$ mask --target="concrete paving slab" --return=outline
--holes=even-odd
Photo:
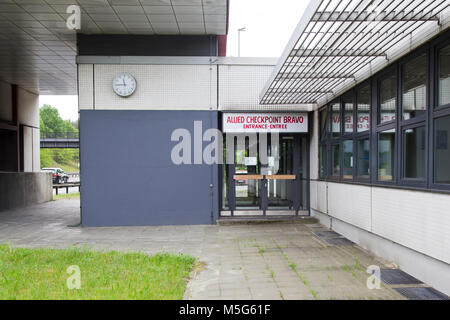
[[[275,223],[255,224],[204,225],[200,226],[161,226],[93,228],[67,227],[79,223],[79,210],[80,204],[78,200],[59,200],[47,203],[0,213],[0,242],[11,242],[12,246],[64,248],[85,245],[98,250],[142,251],[151,254],[162,251],[191,254],[204,263],[204,267],[194,273],[185,293],[185,299],[392,299],[405,299],[400,294],[388,286],[383,285],[379,290],[369,290],[365,283],[367,276],[364,272],[366,266],[374,264],[384,268],[388,267],[383,261],[356,246],[331,246],[314,235],[314,231],[329,231],[317,222],[297,221],[284,221]]]

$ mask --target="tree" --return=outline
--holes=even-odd
[[[68,120],[63,120],[60,116],[58,110],[49,105],[43,105],[40,110],[40,128],[42,136],[48,135],[52,135],[68,133],[77,133],[78,129],[72,125],[72,123]]]
[[[44,105],[40,110],[40,126],[41,136],[46,136],[51,135],[60,137],[67,134],[78,133],[78,122],[73,123],[68,120],[63,120],[60,116],[58,110],[49,105]],[[71,168],[76,167],[79,161],[79,154],[78,149],[41,149],[41,167],[62,167],[66,165]]]

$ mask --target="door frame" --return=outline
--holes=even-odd
[[[296,177],[294,184],[294,195],[293,204],[295,216],[298,216],[300,212],[308,211],[309,215],[309,193],[309,176],[310,164],[309,153],[310,149],[309,142],[309,133],[280,133],[280,139],[284,136],[294,136],[293,151],[293,173]],[[235,164],[227,164],[224,162],[219,171],[220,190],[219,217],[222,211],[230,212],[229,216],[234,217],[235,211],[248,211],[263,212],[263,216],[267,216],[267,210],[271,213],[276,213],[277,209],[268,209],[267,186],[267,180],[265,176],[262,180],[258,180],[258,185],[260,192],[260,209],[236,210],[235,179],[234,181]],[[223,209],[223,174],[224,170],[223,165],[228,167],[227,177],[228,209]],[[257,146],[259,167],[262,168],[259,157],[259,132],[257,135],[258,142]],[[301,171],[302,167],[301,162],[303,162],[302,156],[306,157],[305,162],[305,168]],[[302,148],[301,138],[305,138],[303,141],[307,144]],[[302,190],[304,180],[306,180],[306,190]],[[306,199],[303,199],[303,191],[306,191]],[[302,149],[305,150],[304,155],[302,155]],[[271,216],[276,216],[276,214],[271,214]],[[302,203],[304,207],[301,208]]]

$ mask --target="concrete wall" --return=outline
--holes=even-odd
[[[16,208],[38,203],[46,202],[52,200],[52,181],[51,174],[42,172],[34,173],[16,173],[0,172],[0,211]]]
[[[197,164],[187,165],[175,165],[171,159],[172,148],[179,142],[171,142],[172,131],[181,127],[190,131],[192,144],[194,140],[194,121],[202,121],[203,131],[209,128],[217,128],[217,111],[206,111],[108,110],[80,110],[80,133],[81,175],[82,187],[81,192],[82,226],[162,225],[193,224],[209,224],[215,221],[211,219],[211,210],[215,219],[218,215],[218,165]],[[203,141],[203,146],[210,144]]]

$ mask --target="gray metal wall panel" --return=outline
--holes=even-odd
[[[176,143],[171,141],[172,130],[179,128],[189,129],[193,141],[193,126],[195,120],[203,120],[203,131],[209,128],[217,128],[217,111],[106,111],[80,110],[80,135],[82,196],[81,196],[83,226],[165,225],[184,224],[211,224],[211,203],[213,207],[214,221],[218,215],[218,165],[174,165],[171,160],[171,150]],[[211,199],[210,186],[213,182],[213,199]]]

